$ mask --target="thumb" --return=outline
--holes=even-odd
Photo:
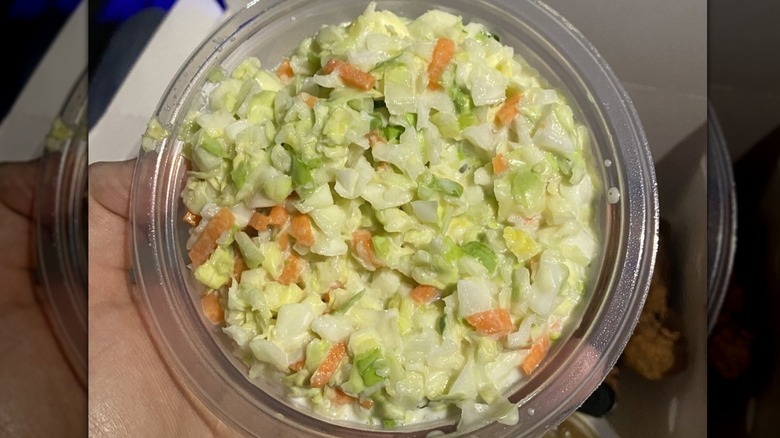
[[[135,159],[121,162],[100,162],[90,165],[89,174],[89,191],[92,202],[95,202],[110,212],[126,220],[129,220],[129,200],[135,164]]]

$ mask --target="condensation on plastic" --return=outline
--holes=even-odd
[[[82,383],[86,384],[87,378],[86,352],[87,348],[87,310],[86,207],[87,176],[86,131],[87,76],[84,72],[71,91],[58,118],[73,134],[70,138],[57,140],[47,146],[41,159],[35,197],[35,215],[37,266],[37,275],[40,285],[38,290],[53,325],[60,344],[71,366]]]
[[[736,239],[737,213],[736,196],[731,161],[723,134],[715,112],[712,106],[708,104],[707,139],[707,232],[708,239],[707,252],[708,321],[706,333],[710,334],[717,320],[727,290],[736,251]]]
[[[462,16],[464,21],[482,22],[568,96],[577,117],[589,127],[594,147],[592,160],[600,170],[600,196],[595,209],[603,247],[586,290],[586,296],[568,328],[532,377],[511,389],[510,400],[519,407],[519,421],[515,427],[494,423],[472,432],[479,436],[502,437],[538,436],[569,416],[594,391],[614,364],[633,330],[648,290],[657,244],[658,208],[655,174],[647,141],[633,105],[613,73],[594,48],[573,26],[540,1],[435,0],[430,2],[390,0],[377,2],[377,7],[412,18],[436,7]],[[185,63],[167,89],[154,115],[172,134],[150,151],[140,151],[135,171],[131,209],[134,277],[146,317],[161,351],[178,378],[215,416],[245,435],[370,437],[381,436],[424,437],[434,429],[455,434],[455,419],[433,423],[416,424],[389,431],[321,417],[290,401],[280,383],[248,379],[246,367],[232,355],[230,339],[203,317],[199,302],[200,289],[187,267],[184,245],[189,231],[181,219],[184,209],[180,196],[187,175],[177,131],[188,110],[205,102],[204,80],[216,65],[229,71],[248,55],[256,56],[270,68],[323,25],[349,22],[363,11],[368,2],[344,0],[258,1],[237,13],[210,36]],[[607,203],[605,191],[613,186],[621,192],[619,203]],[[601,165],[608,158],[613,164],[608,167]]]

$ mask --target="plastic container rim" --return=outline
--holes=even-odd
[[[609,288],[609,300],[589,305],[583,314],[594,318],[591,326],[576,328],[561,348],[572,342],[577,354],[566,356],[565,363],[554,369],[545,366],[529,382],[518,403],[520,407],[520,425],[531,427],[511,428],[498,424],[488,425],[479,431],[494,436],[526,436],[538,434],[561,421],[578,407],[596,387],[614,364],[632,332],[648,290],[657,244],[658,204],[655,174],[647,141],[635,110],[623,87],[593,46],[567,21],[542,2],[530,1],[514,4],[506,0],[492,2],[456,0],[449,2],[441,1],[430,5],[452,10],[473,8],[524,28],[527,34],[547,44],[570,75],[583,84],[587,78],[586,100],[577,99],[576,104],[596,112],[610,143],[612,166],[605,171],[604,186],[620,188],[621,201],[610,207],[607,221],[620,219],[620,235],[609,239],[620,261],[601,260],[612,268],[609,272],[601,271],[599,275]],[[209,333],[187,331],[204,323],[198,307],[191,302],[183,308],[176,307],[175,278],[187,274],[178,269],[177,251],[172,247],[179,193],[172,189],[171,174],[182,169],[182,160],[170,152],[175,146],[175,122],[183,116],[211,68],[225,59],[220,53],[238,37],[250,35],[282,16],[290,18],[290,11],[302,13],[301,6],[315,4],[308,0],[255,2],[226,21],[188,59],[164,94],[154,115],[173,135],[156,143],[156,150],[140,152],[136,165],[131,203],[133,273],[148,322],[156,341],[175,373],[204,405],[222,420],[245,434],[258,433],[258,425],[273,419],[288,432],[305,432],[318,436],[380,436],[389,433],[408,432],[408,436],[425,436],[429,430],[411,428],[400,431],[386,431],[352,428],[300,414],[257,388],[251,388],[240,370],[230,368],[231,359],[214,357],[197,367],[188,366],[192,360],[204,360],[203,344],[214,341]],[[378,7],[390,9],[407,1],[378,1]],[[226,408],[225,398],[247,404],[238,410]],[[583,376],[577,364],[583,361],[590,366]],[[339,0],[316,2],[322,8]],[[260,397],[265,403],[253,404],[252,397]],[[254,419],[245,418],[252,411]]]

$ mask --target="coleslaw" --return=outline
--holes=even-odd
[[[303,400],[321,415],[393,427],[461,414],[459,428],[470,429],[486,422],[516,423],[517,407],[507,399],[507,390],[539,367],[583,296],[589,268],[600,248],[592,217],[597,182],[589,160],[588,129],[576,120],[564,96],[484,26],[435,9],[412,20],[370,6],[349,24],[325,26],[269,71],[255,58],[247,58],[231,71],[213,70],[207,104],[190,112],[178,135],[186,142],[184,153],[192,166],[182,196],[192,230],[186,246],[195,278],[204,286],[202,302],[205,317],[224,328],[252,378],[282,378],[292,397]]]

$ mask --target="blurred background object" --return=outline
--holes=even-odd
[[[707,225],[708,240],[707,244],[708,294],[708,334],[711,333],[717,319],[729,285],[736,249],[737,214],[736,195],[731,159],[719,121],[713,107],[708,105],[707,142],[707,200],[708,204]]]
[[[62,350],[81,383],[87,386],[87,227],[87,173],[86,150],[87,77],[85,70],[70,91],[69,96],[46,138],[44,152],[39,164],[35,190],[34,209],[36,256],[36,276],[39,283],[38,295]]]
[[[780,437],[780,423],[776,420],[780,407],[780,355],[780,245],[780,209],[777,202],[780,196],[780,110],[780,59],[776,55],[780,50],[780,4],[770,0],[760,0],[742,4],[720,1],[709,3],[709,96],[722,128],[723,137],[733,164],[737,211],[737,248],[732,272],[719,314],[709,339],[708,406],[708,430],[711,437]]]
[[[85,144],[70,148],[62,143],[85,138],[84,129],[78,129],[68,114],[85,113],[86,81],[73,88],[87,68],[87,1],[7,1],[0,28],[5,41],[7,66],[0,96],[0,240],[5,243],[0,261],[0,315],[4,323],[0,330],[0,350],[4,352],[0,365],[0,436],[83,436],[86,432],[86,287],[83,239],[78,239],[79,245],[63,241],[61,231],[85,211],[85,179],[73,177],[86,174]],[[81,312],[73,331],[63,323],[65,315],[76,308]],[[73,263],[83,269],[64,272],[58,265],[80,251]],[[77,287],[69,290],[57,279],[72,275],[78,278]],[[73,292],[78,294],[79,303],[72,303]]]
[[[14,161],[29,160],[41,155],[44,139],[73,86],[87,65],[87,10],[86,1],[30,1],[14,0],[5,12],[0,27],[3,42],[14,42],[5,45],[7,50],[6,59],[9,66],[3,82],[0,103],[0,161]]]
[[[5,52],[6,60],[13,62],[13,68],[5,69],[3,85],[0,89],[0,120],[4,119],[28,79],[68,19],[79,4],[79,0],[13,0],[4,3],[5,5],[0,16],[0,37],[5,41],[14,43],[5,45]]]

